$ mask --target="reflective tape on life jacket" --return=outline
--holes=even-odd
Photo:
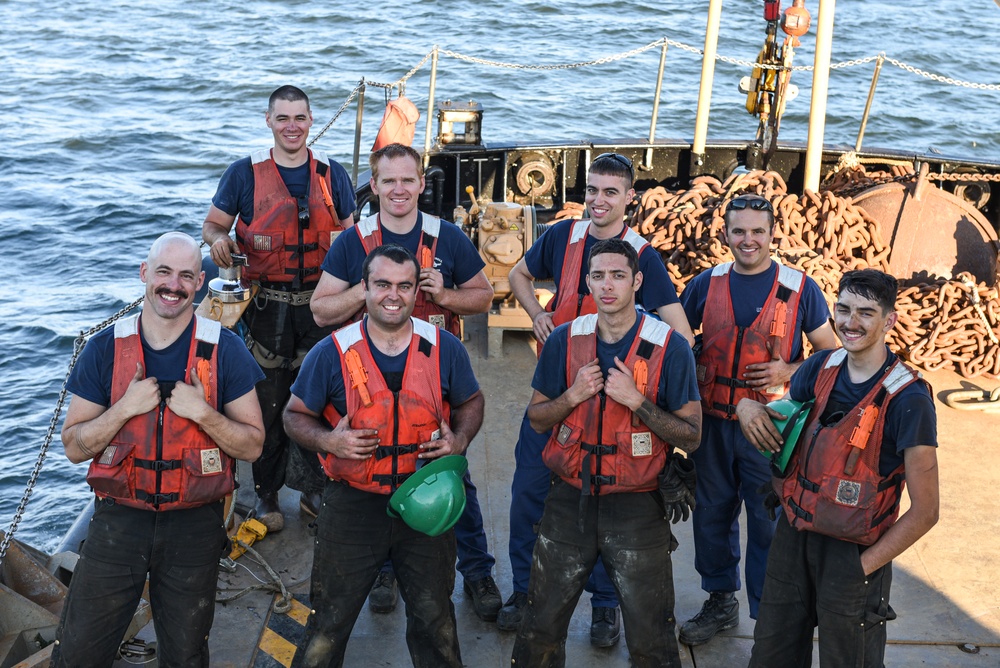
[[[833,425],[822,426],[821,419],[847,354],[843,348],[832,352],[818,375],[815,387],[816,403],[783,478],[773,478],[773,486],[780,497],[789,523],[798,530],[806,530],[865,545],[871,545],[892,526],[897,517],[906,475],[902,465],[885,477],[879,471],[882,439],[888,407],[894,397],[906,387],[920,379],[919,375],[898,359],[889,368],[880,382],[846,415]]]
[[[418,288],[416,292],[416,301],[412,315],[450,332],[460,337],[461,327],[459,317],[430,300],[425,291]],[[422,268],[435,268],[436,253],[442,221],[437,217],[421,212],[422,226],[416,256]],[[363,219],[355,227],[365,251],[366,255],[382,244],[382,232],[378,214]],[[366,311],[364,306],[352,317],[359,321]]]
[[[749,327],[741,328],[736,323],[729,285],[731,262],[716,266],[712,272],[703,313],[702,333],[703,347],[697,360],[697,375],[704,413],[722,418],[735,419],[735,407],[743,397],[764,403],[781,397],[787,389],[787,384],[758,391],[749,387],[746,380],[747,366],[779,358],[790,363],[794,342],[795,324],[805,277],[804,272],[779,264],[773,284],[760,312]]]
[[[578,405],[554,430],[543,451],[543,458],[548,468],[586,495],[648,491],[658,488],[657,477],[664,467],[672,447],[641,421],[633,421],[633,411],[601,393]],[[647,368],[643,394],[656,405],[663,358],[672,329],[667,324],[643,314],[639,330],[623,363],[631,369],[643,365]],[[597,357],[597,314],[592,314],[573,319],[567,338],[566,383],[571,386],[580,368]]]
[[[278,283],[312,284],[318,281],[321,272],[320,267],[334,238],[343,230],[332,199],[328,205],[330,177],[330,163],[325,153],[309,150],[310,184],[308,198],[301,203],[291,196],[271,155],[271,150],[265,149],[251,153],[251,160],[254,177],[254,215],[249,226],[241,219],[236,222],[236,241],[249,260],[243,275],[251,280]]]
[[[374,429],[378,431],[379,444],[373,455],[364,460],[341,459],[331,454],[319,456],[326,476],[367,492],[390,494],[416,470],[418,445],[440,438],[440,425],[450,418],[450,407],[443,401],[441,387],[439,330],[425,321],[410,317],[413,328],[400,392],[391,392],[374,360],[361,321],[352,324],[332,334],[341,358],[341,366],[346,394],[346,406],[351,429]],[[342,417],[331,404],[322,413],[330,426],[335,427]],[[348,361],[355,355],[360,363]]]
[[[99,498],[110,498],[129,507],[162,511],[195,507],[219,500],[234,489],[234,460],[215,444],[196,423],[173,413],[165,403],[174,384],[160,383],[160,405],[147,413],[131,418],[90,465],[86,479]],[[185,379],[194,367],[204,384],[208,404],[219,410],[218,348],[221,326],[219,322],[197,316],[187,361]],[[138,363],[145,369],[140,333],[140,314],[115,322],[115,352],[111,393],[112,405],[122,399],[135,375]]]

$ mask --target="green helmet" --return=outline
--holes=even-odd
[[[772,418],[772,422],[781,435],[784,443],[780,452],[772,456],[771,453],[765,453],[780,471],[784,472],[791,455],[796,445],[801,433],[807,422],[813,405],[813,400],[803,403],[788,399],[780,399],[768,403],[767,406],[784,415],[785,419],[777,420]]]
[[[455,525],[463,512],[466,504],[466,498],[463,477],[468,468],[468,461],[464,456],[450,455],[428,461],[404,482],[390,497],[387,512],[390,516],[400,518],[413,529],[433,537],[448,531]]]

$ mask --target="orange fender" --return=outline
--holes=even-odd
[[[412,143],[415,135],[416,124],[420,116],[417,107],[407,97],[398,97],[387,104],[375,142],[372,148],[372,153],[392,143],[399,143],[409,147]]]

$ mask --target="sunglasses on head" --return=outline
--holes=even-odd
[[[766,211],[774,213],[773,206],[767,199],[756,197],[749,198],[747,197],[738,197],[730,202],[726,211],[735,210],[743,210],[749,208],[758,211]]]
[[[613,152],[609,152],[607,153],[603,153],[597,156],[594,160],[594,162],[607,158],[612,160],[627,168],[632,179],[634,179],[634,173],[633,164],[631,160],[624,156]]]

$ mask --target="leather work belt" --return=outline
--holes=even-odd
[[[267,300],[288,303],[294,306],[309,304],[312,295],[314,291],[312,290],[297,292],[274,290],[261,285],[260,294]]]

